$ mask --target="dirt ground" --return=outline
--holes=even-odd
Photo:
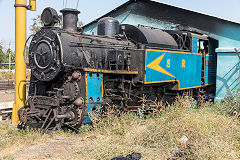
[[[0,91],[0,102],[5,102],[14,101],[14,90],[13,89],[11,90],[4,90]]]
[[[0,151],[0,159],[7,159],[22,160],[43,159],[81,159],[80,155],[77,154],[77,151],[81,145],[84,145],[83,138],[78,136],[72,136],[68,137],[62,136],[57,136],[42,142],[36,142],[32,144],[28,145],[23,145],[13,146],[4,150]]]
[[[69,137],[63,136],[57,136],[50,139],[44,140],[44,142],[39,142],[39,141],[32,144],[21,144],[2,150],[0,150],[0,160],[3,159],[12,159],[16,160],[37,159],[75,159],[79,156],[76,152],[77,148],[83,144],[83,138],[78,136],[73,136]],[[0,102],[7,102],[14,101],[14,90],[3,90],[5,91],[0,91]]]

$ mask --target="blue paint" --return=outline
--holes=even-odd
[[[95,73],[87,72],[87,76],[86,80],[87,84],[87,108],[84,117],[84,119],[83,123],[91,123],[90,117],[88,115],[89,111],[90,113],[94,107],[97,109],[99,109],[101,106],[99,104],[95,104],[91,103],[90,98],[94,99],[93,100],[93,102],[102,102],[102,75],[99,73]],[[100,101],[97,101],[98,97]],[[90,76],[91,75],[93,76]]]
[[[210,36],[211,36],[219,41],[219,48],[216,49],[217,59],[217,67],[216,84],[216,88],[215,101],[220,101],[225,97],[227,96],[228,92],[231,92],[239,89],[239,59],[236,53],[235,52],[234,48],[239,48],[240,46],[240,26],[235,24],[229,25],[230,24],[223,26],[223,25],[218,27],[217,31],[217,35],[211,33]]]
[[[216,82],[215,71],[214,67],[215,69],[216,65],[215,67],[216,63],[216,56],[214,55],[215,56],[211,55],[213,56],[206,56],[206,61],[208,61],[209,65],[207,66],[206,64],[205,69],[205,83],[206,85],[211,84],[215,84]]]
[[[220,101],[226,96],[228,92],[232,92],[239,89],[239,72],[240,66],[239,59],[233,48],[220,48],[216,50],[217,54],[217,67],[216,86],[216,96],[215,101]]]
[[[217,57],[217,56],[215,52],[214,41],[213,43],[212,39],[209,39],[209,52],[207,56],[206,57],[206,61],[209,61],[209,65],[206,65],[205,68],[205,83],[206,85],[211,84],[215,84],[216,82],[216,69],[217,61],[216,63]]]
[[[224,25],[219,25],[216,30],[217,31],[217,35],[212,34],[214,35],[211,36],[219,41],[219,48],[239,48],[240,34],[240,25],[238,24],[226,24]]]
[[[215,23],[215,24],[208,28],[206,28],[210,30],[201,30],[201,27],[209,22],[208,16],[206,16],[201,19],[204,23],[200,23],[200,21],[196,21],[195,26],[191,26],[190,24],[186,23],[182,24],[191,27],[189,28],[197,29],[197,31],[207,35],[212,38],[218,40],[219,44],[213,47],[210,44],[210,55],[216,53],[216,55],[213,59],[209,56],[209,60],[214,62],[217,58],[217,76],[215,80],[210,74],[212,69],[211,66],[206,67],[206,84],[216,83],[216,100],[220,100],[227,95],[227,90],[234,90],[240,87],[237,85],[239,74],[237,70],[239,61],[237,56],[233,48],[240,48],[240,24],[219,20],[219,23]],[[122,24],[126,24],[137,25],[139,24],[156,28],[170,30],[177,30],[176,26],[182,22],[181,19],[175,19],[174,23],[169,22],[171,18],[171,15],[165,18],[169,20],[162,20],[157,17],[144,15],[144,12],[140,11],[136,12],[138,4],[134,5],[127,6],[121,10],[117,10],[108,15],[117,19]],[[92,32],[97,32],[97,26],[95,22],[93,24],[84,28],[84,33],[92,34]],[[196,40],[197,39],[193,39],[193,52],[197,54]],[[183,12],[179,9],[176,9],[180,11],[177,13]],[[215,51],[216,47],[220,47]],[[172,10],[176,11],[173,7]]]
[[[168,72],[177,78],[175,78],[170,76],[162,73],[158,71],[152,69],[148,67],[146,67],[146,82],[148,83],[150,82],[167,81],[179,80],[180,86],[179,90],[180,89],[194,87],[201,86],[201,73],[202,55],[190,54],[173,52],[163,51],[147,51],[146,60],[146,66],[165,53],[165,55],[159,65],[161,67]],[[170,60],[170,66],[168,69],[169,63],[168,65],[168,60]],[[183,59],[185,62],[185,67],[183,67]]]
[[[84,29],[83,33],[86,34],[92,35],[93,33],[93,35],[97,35],[97,23],[94,23],[94,24]]]
[[[194,53],[198,53],[198,38],[192,38],[192,52]]]

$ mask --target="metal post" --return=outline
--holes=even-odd
[[[10,48],[11,42],[10,40],[9,47],[9,73],[11,70],[11,52]]]
[[[26,4],[26,0],[15,0],[15,102],[13,106],[12,117],[12,123],[18,123],[19,119],[17,113],[20,108],[24,106],[25,101],[26,97],[26,65],[24,61],[23,54],[24,48],[24,44],[26,41],[26,9],[27,11]]]

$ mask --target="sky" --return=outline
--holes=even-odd
[[[59,12],[63,8],[76,8],[81,12],[79,16],[79,20],[86,24],[94,20],[115,8],[128,1],[129,0],[79,0],[78,7],[77,6],[77,0],[37,0],[37,11],[27,11],[27,35],[31,34],[30,30],[30,26],[32,23],[32,19],[38,15],[40,15],[44,8],[51,7],[55,9]],[[240,4],[240,0],[155,0],[155,1],[175,6],[202,13],[214,16],[235,22],[240,23],[240,10],[239,8]],[[0,18],[1,22],[0,29],[0,44],[4,46],[4,49],[6,49],[10,46],[14,51],[15,31],[15,11],[14,4],[15,0],[0,0]]]

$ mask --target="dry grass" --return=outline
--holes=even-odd
[[[24,149],[26,153],[31,153],[32,150],[28,151],[27,150],[29,150],[29,147],[34,146],[40,144],[45,144],[48,146],[47,142],[49,142],[52,138],[60,136],[66,137],[70,136],[70,132],[59,131],[53,134],[42,134],[38,132],[29,131],[25,130],[19,130],[16,125],[12,125],[11,123],[7,122],[0,122],[0,159],[10,159],[12,160],[16,158],[22,158],[17,156],[21,153]]]
[[[27,144],[32,143],[36,140],[47,137],[49,135],[44,135],[38,134],[40,133],[26,131],[22,130],[18,130],[17,128],[18,127],[7,122],[0,122],[0,151],[5,149],[14,145]]]
[[[15,79],[15,73],[13,72],[5,71],[7,72],[1,71],[0,72],[0,80],[4,80]],[[28,69],[26,73],[26,78],[29,79],[30,79],[31,73]]]
[[[0,72],[0,80],[14,79],[15,74],[13,73],[15,72],[11,72],[7,71],[8,72]]]
[[[59,132],[52,135],[43,135],[32,132],[19,131],[14,127],[8,124],[0,124],[0,150],[7,149],[16,144],[29,144],[49,139],[55,136],[67,136],[76,139],[74,151],[70,154],[71,159],[109,159],[121,155],[125,156],[133,152],[137,152],[142,153],[143,159],[179,158],[182,159],[240,159],[240,125],[238,120],[227,114],[225,104],[217,104],[205,103],[197,107],[193,101],[187,99],[179,98],[174,105],[163,108],[161,112],[156,112],[153,114],[148,115],[144,118],[140,118],[134,113],[124,113],[120,117],[116,117],[110,108],[103,116],[92,113],[93,125],[83,125],[80,130],[79,134],[72,134],[68,132]]]
[[[98,116],[95,120],[97,119],[97,123],[94,123],[92,130],[87,132],[90,141],[86,142],[85,146],[81,147],[77,153],[84,157],[86,159],[110,159],[115,156],[124,155],[134,152],[139,152],[143,154],[143,159],[170,158],[197,159],[240,159],[240,126],[238,121],[234,121],[231,117],[221,114],[216,106],[209,104],[196,109],[192,109],[191,102],[183,99],[179,99],[174,106],[169,107],[158,116],[149,116],[145,119],[139,119],[135,114],[125,114],[118,118],[113,116],[109,116],[99,121]],[[187,136],[187,141],[185,142],[181,139]]]

